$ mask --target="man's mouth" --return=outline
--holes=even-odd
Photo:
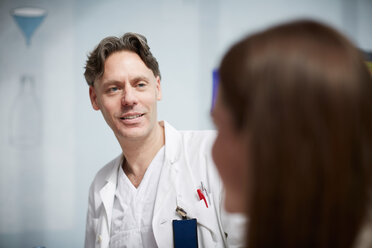
[[[138,118],[143,116],[145,114],[137,114],[135,115],[129,115],[124,117],[120,117],[121,120],[128,120]]]

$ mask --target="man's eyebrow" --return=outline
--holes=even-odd
[[[149,80],[147,77],[143,76],[136,76],[132,78],[131,77],[131,82],[145,81],[148,82]]]
[[[140,81],[144,81],[149,82],[149,78],[148,78],[144,76],[136,76],[132,78],[131,77],[130,82],[133,83]],[[112,84],[118,84],[122,83],[122,82],[115,79],[109,79],[105,81],[102,81],[101,85],[104,86]]]
[[[104,81],[100,84],[103,86],[104,85],[112,84],[116,84],[121,83],[117,80],[113,79],[111,80]]]

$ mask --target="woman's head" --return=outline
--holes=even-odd
[[[248,241],[251,246],[302,247],[316,247],[320,246],[335,247],[349,247],[364,216],[369,193],[372,146],[372,84],[370,76],[359,52],[347,39],[331,28],[313,21],[297,21],[272,28],[244,39],[232,47],[223,58],[219,71],[220,75],[220,99],[231,118],[235,133],[240,137],[237,143],[245,145],[247,155],[243,160],[247,182],[243,182],[249,190],[245,191],[250,220]],[[224,166],[216,161],[224,180]],[[227,192],[232,189],[225,180]]]

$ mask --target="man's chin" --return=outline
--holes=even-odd
[[[145,136],[145,132],[144,132],[143,128],[138,127],[135,127],[131,128],[127,128],[124,130],[120,130],[116,135],[117,137],[121,139],[124,139],[129,140],[127,139],[134,140],[138,140],[144,137]]]

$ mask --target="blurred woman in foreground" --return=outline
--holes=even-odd
[[[249,218],[247,229],[247,247],[369,247],[372,242],[365,246],[372,234],[370,209],[371,190],[372,142],[372,80],[359,52],[346,38],[333,29],[313,21],[298,21],[275,27],[248,37],[234,45],[223,58],[219,70],[219,94],[212,115],[219,133],[213,149],[213,155],[226,187],[226,208],[231,212],[245,212]]]

